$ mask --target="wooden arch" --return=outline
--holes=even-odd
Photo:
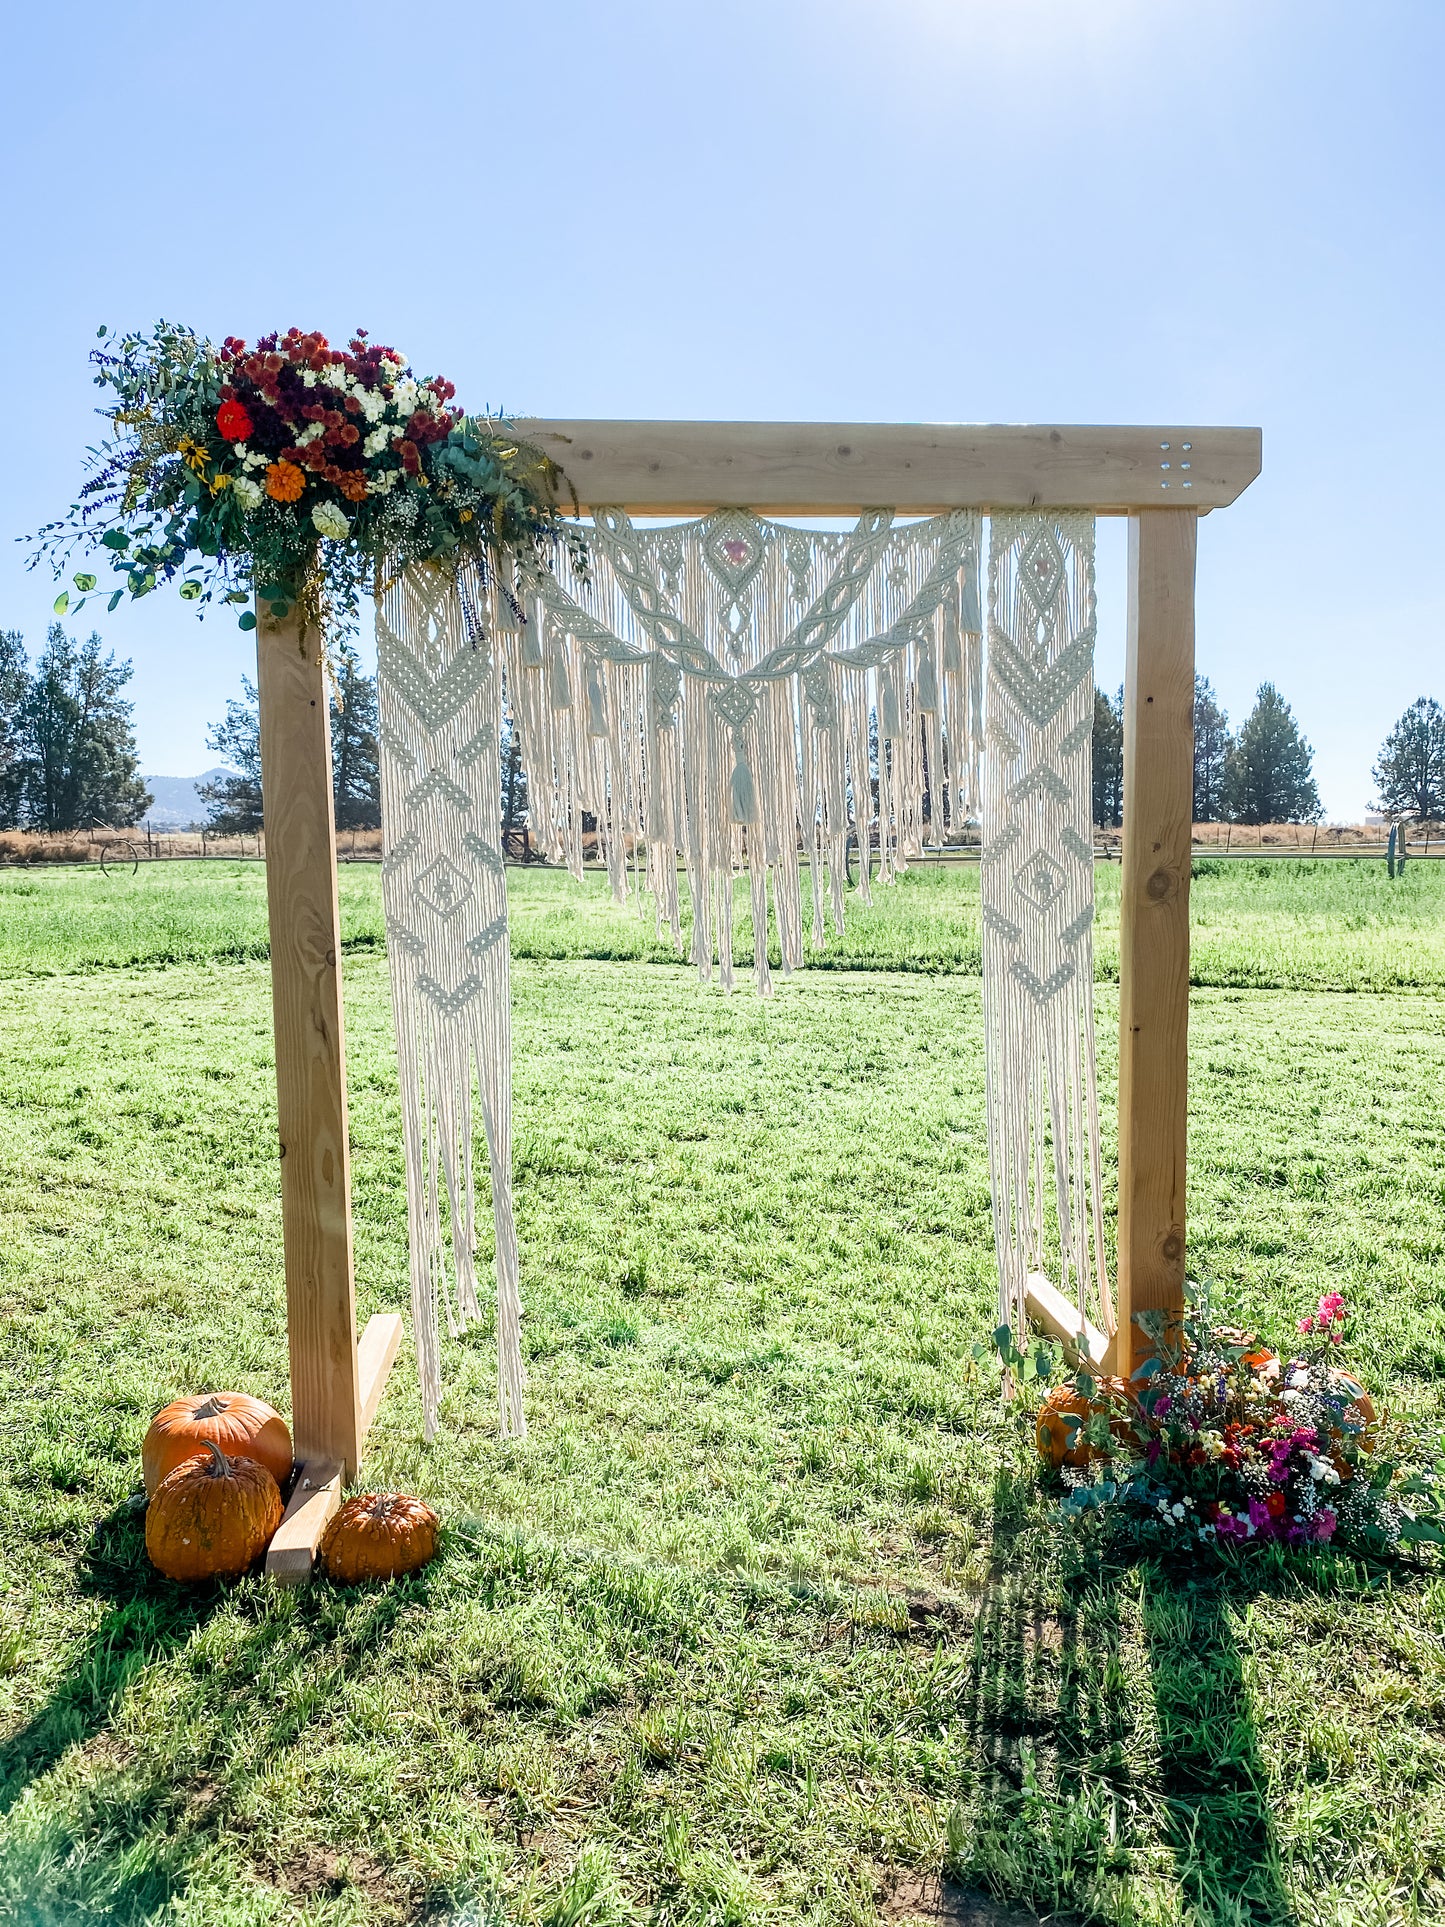
[[[724,423],[522,420],[515,429],[557,459],[585,506],[621,506],[638,515],[695,514],[730,505],[778,515],[840,515],[883,504],[912,515],[958,508],[1076,508],[1129,518],[1120,969],[1118,1327],[1113,1353],[1046,1278],[1031,1280],[1030,1311],[1043,1326],[1126,1374],[1146,1342],[1131,1319],[1142,1309],[1181,1315],[1184,1288],[1190,882],[1192,829],[1195,559],[1199,516],[1231,503],[1261,471],[1261,431],[1243,428]],[[276,624],[258,607],[258,665],[293,1437],[299,1469],[295,1493],[268,1555],[268,1571],[285,1584],[305,1578],[344,1481],[356,1476],[366,1435],[401,1340],[401,1316],[378,1313],[357,1341],[328,693],[318,643],[290,620]]]

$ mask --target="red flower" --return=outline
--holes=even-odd
[[[1279,1491],[1272,1491],[1266,1499],[1266,1507],[1270,1517],[1279,1518],[1284,1514],[1286,1507],[1285,1495]]]
[[[219,406],[216,417],[216,425],[219,432],[225,439],[234,442],[243,442],[253,433],[253,422],[243,404],[235,400],[226,400]]]

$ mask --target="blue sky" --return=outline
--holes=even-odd
[[[0,92],[6,298],[0,308],[6,386],[0,532],[18,536],[65,507],[96,426],[85,359],[97,329],[179,318],[216,337],[296,323],[342,337],[358,324],[455,382],[465,403],[564,416],[1261,424],[1262,479],[1201,527],[1199,661],[1237,720],[1265,677],[1280,684],[1312,741],[1328,814],[1358,816],[1380,739],[1411,698],[1445,692],[1442,514],[1442,126],[1445,8],[1436,0],[1360,5],[1164,0],[740,0],[734,4],[371,4],[271,9],[63,3],[12,16]],[[252,658],[245,635],[159,596],[97,622],[115,650],[131,658],[144,768],[179,775],[212,762],[203,739]],[[7,541],[0,556],[0,623],[40,642],[55,591]],[[1100,680],[1117,683],[1122,667],[1122,524],[1102,523]]]

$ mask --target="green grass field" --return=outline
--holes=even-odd
[[[1445,987],[1445,864],[1417,861],[1393,882],[1380,861],[1201,858],[1192,884],[1193,982],[1202,987],[1374,990]],[[263,867],[258,863],[174,862],[101,870],[95,864],[47,870],[0,869],[0,977],[115,967],[258,959],[268,954]],[[872,908],[849,897],[846,932],[815,959],[815,968],[977,973],[981,964],[977,865],[923,864],[906,873],[896,888],[875,888]],[[579,885],[559,872],[537,868],[509,871],[513,955],[522,959],[676,962],[670,937],[659,941],[647,904],[615,905],[598,873]],[[343,864],[340,875],[343,939],[352,952],[383,947],[379,866]],[[1098,974],[1101,981],[1117,980],[1117,865],[1101,864],[1098,871]],[[738,891],[739,954],[751,956],[752,930],[746,887]]]
[[[258,1581],[186,1595],[148,1571],[132,1496],[147,1417],[176,1391],[237,1383],[286,1404],[285,1347],[262,878],[251,866],[176,865],[109,879],[84,871],[0,878],[0,1922],[225,1924],[582,1923],[1102,1922],[1118,1927],[1392,1927],[1445,1914],[1445,1580],[1428,1569],[1367,1570],[1337,1555],[1196,1578],[1149,1563],[1096,1566],[1056,1536],[1026,1429],[970,1355],[993,1323],[973,871],[922,872],[850,922],[845,967],[801,973],[768,1002],[700,990],[684,967],[652,967],[651,925],[552,875],[514,874],[517,1180],[533,1437],[497,1441],[490,1331],[448,1346],[443,1431],[424,1448],[412,1365],[403,1356],[373,1432],[366,1477],[431,1497],[448,1521],[439,1561],[401,1586],[274,1595]],[[1360,1368],[1392,1401],[1445,1419],[1445,878],[1422,863],[1391,889],[1378,865],[1221,866],[1194,886],[1199,970],[1192,1019],[1191,1260],[1217,1279],[1222,1309],[1278,1338],[1332,1284],[1357,1306]],[[375,870],[343,872],[360,1314],[404,1300],[406,1210]],[[1115,990],[1098,989],[1106,1084],[1112,1084]],[[1115,940],[1105,871],[1100,946],[1106,979]]]

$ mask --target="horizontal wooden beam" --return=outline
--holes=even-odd
[[[930,514],[950,508],[1077,507],[1113,515],[1160,507],[1205,510],[1229,505],[1261,471],[1261,433],[1250,427],[1097,427],[564,420],[524,419],[514,422],[516,433],[541,446],[563,469],[585,507],[618,506],[639,514],[693,514],[724,506],[743,506],[771,514],[843,515],[874,505]]]

